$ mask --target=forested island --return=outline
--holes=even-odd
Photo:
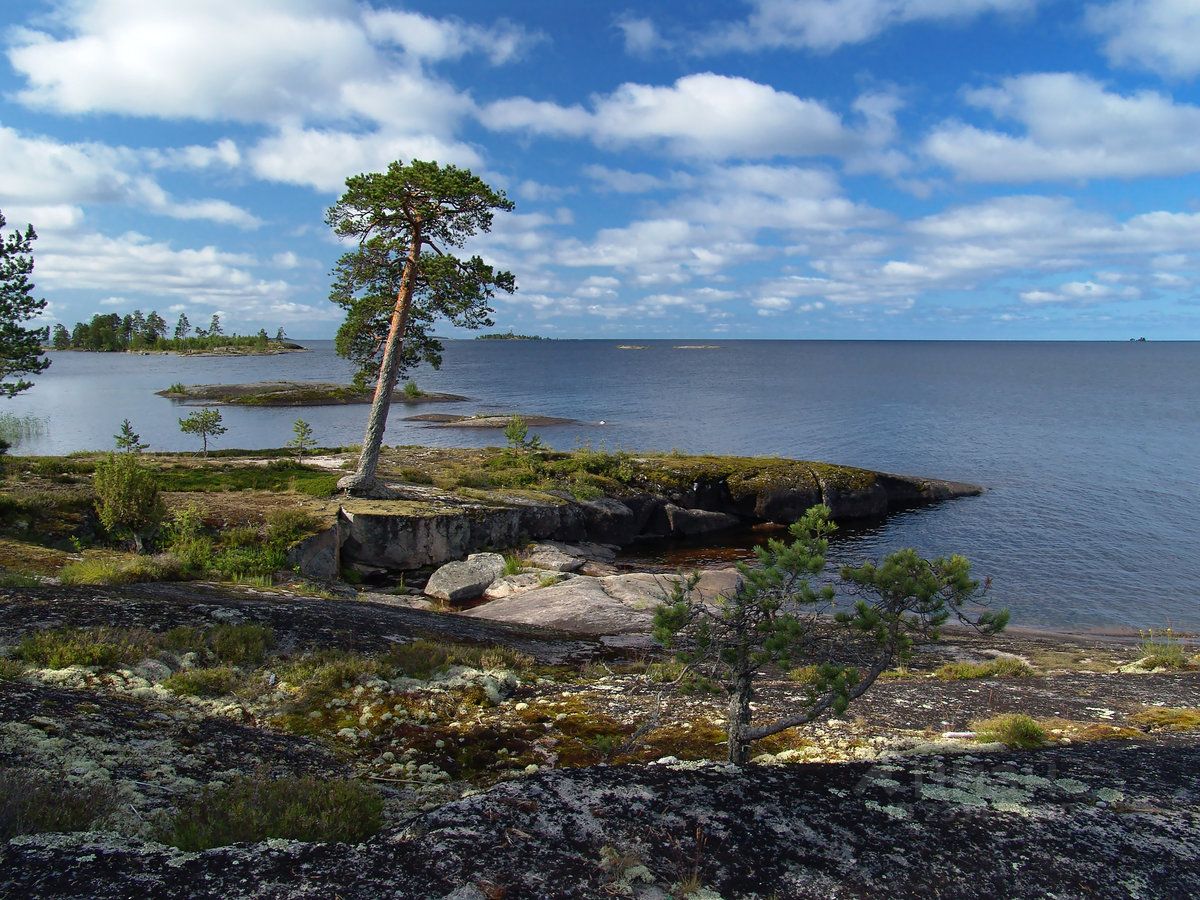
[[[77,322],[70,331],[60,322],[51,331],[50,348],[57,351],[123,352],[232,353],[276,353],[303,350],[301,345],[288,341],[281,326],[272,339],[263,328],[255,335],[224,334],[218,314],[213,314],[208,327],[193,327],[185,313],[181,313],[168,338],[169,326],[154,309],[146,316],[138,309],[128,314],[95,314],[89,322]]]
[[[536,335],[531,335],[517,334],[510,330],[504,333],[491,333],[477,336],[474,340],[485,341],[548,341],[553,339]]]

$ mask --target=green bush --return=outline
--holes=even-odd
[[[307,777],[274,779],[258,776],[235,778],[228,786],[206,790],[192,802],[182,807],[161,837],[164,842],[187,851],[196,851],[243,842],[256,842],[274,838],[313,842],[360,842],[377,832],[382,825],[383,802],[376,792],[358,781]]]
[[[216,667],[187,670],[175,673],[163,681],[163,687],[175,694],[202,697],[216,697],[231,694],[243,680],[241,674],[231,667]]]
[[[64,585],[117,585],[141,582],[177,580],[182,574],[184,566],[179,559],[173,556],[160,554],[155,556],[136,556],[90,555],[77,562],[69,563],[61,569],[58,576]]]
[[[60,669],[72,666],[106,667],[137,662],[156,651],[158,640],[153,633],[138,629],[120,629],[105,627],[67,628],[35,632],[25,635],[20,642],[15,653],[16,658],[32,664],[52,669]]]
[[[456,665],[485,669],[511,669],[519,671],[531,669],[536,665],[535,660],[527,655],[510,649],[498,646],[480,647],[420,639],[407,643],[394,645],[379,661],[380,667],[397,675],[423,679]]]
[[[96,496],[95,507],[102,526],[109,534],[122,537],[129,536],[140,544],[141,539],[156,529],[164,516],[165,511],[154,472],[142,462],[138,454],[119,454],[111,453],[96,462],[93,483]]]
[[[62,778],[39,772],[11,768],[0,771],[0,844],[21,834],[85,831],[96,821],[113,811],[116,797],[110,787],[98,785],[73,785],[65,789]]]
[[[972,721],[972,727],[977,735],[976,739],[983,742],[1000,742],[1011,748],[1020,749],[1033,749],[1043,746],[1047,739],[1045,731],[1033,718],[1022,714],[1006,714],[983,720]]]
[[[260,665],[274,642],[274,634],[271,628],[256,624],[225,624],[216,626],[208,635],[208,644],[212,651],[222,662],[239,667],[255,666]]]
[[[1151,629],[1141,633],[1141,641],[1139,648],[1142,657],[1141,666],[1146,669],[1167,668],[1177,669],[1186,667],[1187,660],[1183,643],[1171,627],[1159,630]]]
[[[320,522],[316,517],[304,510],[288,508],[283,508],[270,511],[266,521],[268,542],[274,545],[286,548],[302,538],[314,533],[320,528]]]
[[[1030,677],[1035,674],[1034,670],[1022,660],[1011,657],[999,657],[982,663],[960,662],[946,664],[938,668],[935,672],[936,677],[945,680],[967,680],[988,678],[996,676],[1003,677]]]
[[[209,568],[223,578],[230,580],[236,580],[252,576],[261,576],[270,575],[286,566],[286,554],[276,547],[259,545],[254,547],[234,547],[216,552],[209,561]]]
[[[17,680],[23,677],[26,668],[20,661],[4,658],[0,658],[0,681],[13,680]]]

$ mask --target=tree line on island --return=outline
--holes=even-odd
[[[89,322],[77,322],[70,331],[61,323],[55,325],[50,334],[50,347],[56,351],[79,350],[99,352],[204,350],[231,347],[268,349],[272,342],[282,344],[287,338],[281,326],[272,339],[264,328],[254,335],[225,334],[218,314],[213,313],[208,327],[192,326],[186,314],[181,313],[172,331],[164,319],[153,309],[147,316],[138,308],[131,313],[95,314]]]

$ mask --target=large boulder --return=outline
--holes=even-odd
[[[738,526],[741,520],[730,514],[699,509],[688,509],[672,504],[667,504],[665,510],[671,533],[680,536],[695,536],[732,528]]]
[[[556,585],[517,592],[466,611],[461,615],[489,620],[541,626],[590,635],[645,634],[651,630],[654,609],[669,599],[680,576],[671,574],[632,573],[598,578],[578,576]],[[696,588],[697,594],[709,601],[735,591],[741,583],[741,575],[734,569],[704,572]]]
[[[436,570],[429,580],[424,591],[426,595],[450,602],[458,602],[479,597],[503,572],[505,565],[504,557],[496,553],[480,553],[469,555],[465,561],[448,563]]]
[[[637,522],[633,510],[623,502],[610,498],[601,498],[596,500],[581,503],[587,534],[592,541],[620,545],[629,544],[637,536]]]

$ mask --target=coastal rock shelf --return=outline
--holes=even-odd
[[[900,509],[982,493],[980,486],[950,481],[896,475],[821,463],[771,458],[663,456],[629,457],[625,480],[597,499],[581,500],[564,491],[502,490],[453,492],[425,485],[394,484],[398,500],[370,501],[348,500],[341,505],[336,528],[295,549],[293,561],[311,576],[332,576],[340,565],[351,564],[397,571],[440,565],[482,550],[518,546],[527,540],[586,541],[623,547],[644,540],[688,537],[763,523],[791,523],[816,503],[828,504],[836,521],[878,518]]]
[[[409,421],[427,423],[430,427],[457,428],[502,429],[508,425],[514,416],[519,416],[528,427],[546,427],[583,424],[574,419],[537,415],[530,415],[514,413],[500,414],[477,414],[468,416],[439,413],[426,413],[406,417],[404,421]]]
[[[242,384],[176,385],[155,394],[187,404],[286,407],[363,404],[370,403],[373,397],[373,390],[360,390],[350,385],[322,382],[286,381],[273,381]],[[461,402],[469,398],[453,394],[425,392],[409,395],[402,391],[395,391],[392,400],[392,404],[411,404]]]

